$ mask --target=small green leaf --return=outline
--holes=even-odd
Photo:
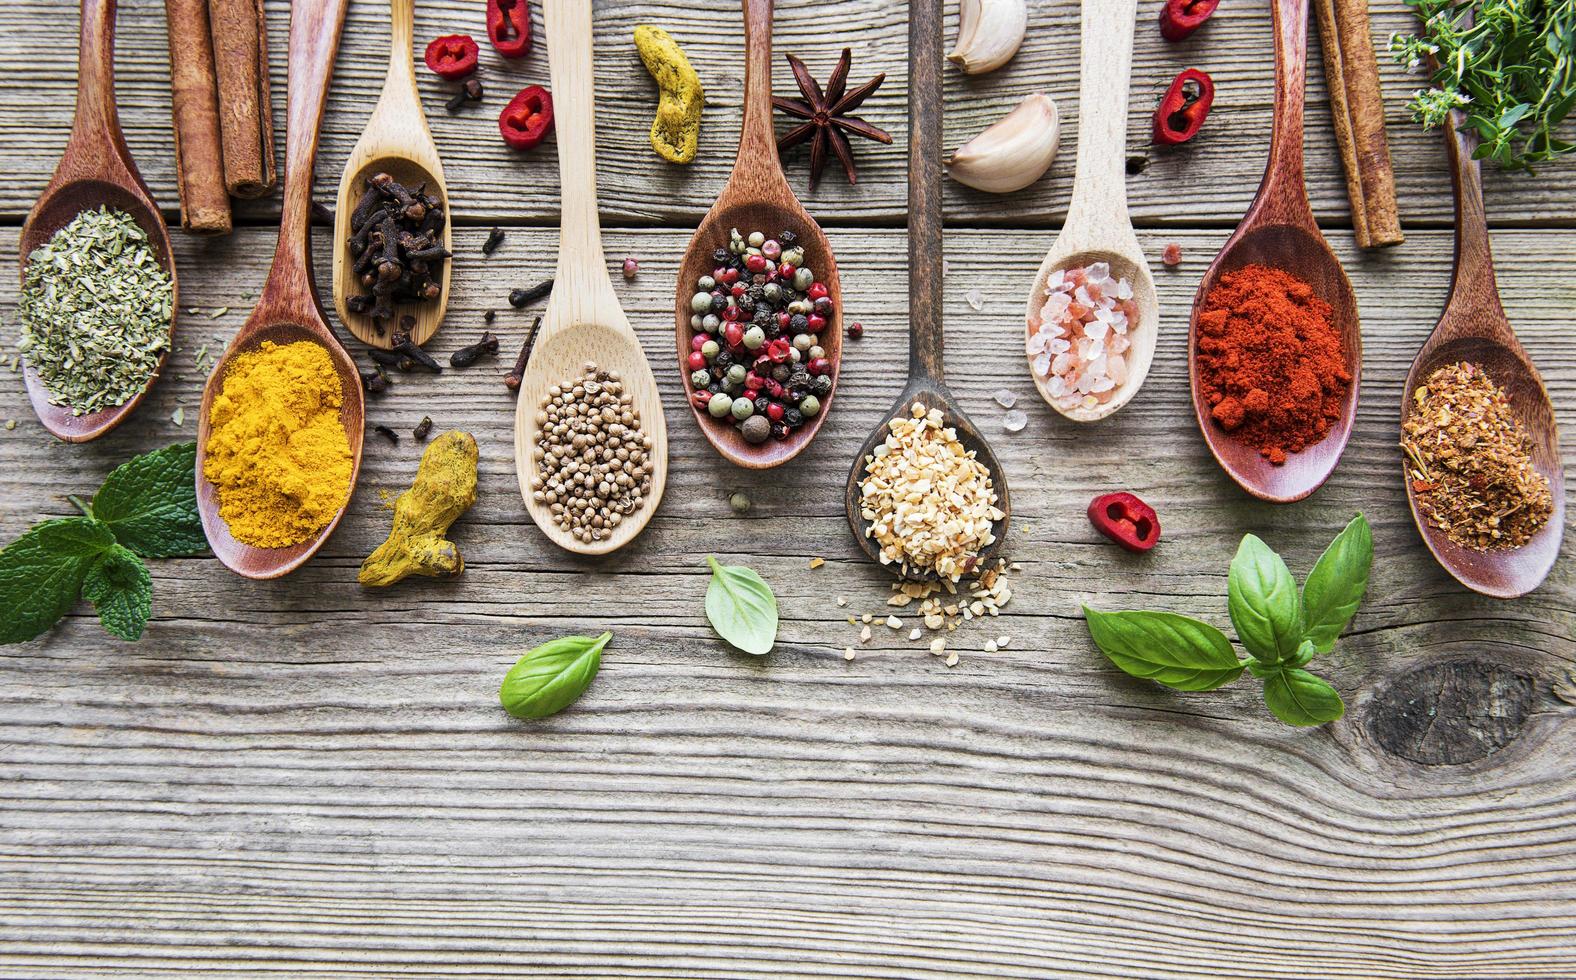
[[[1305,670],[1296,668],[1283,668],[1264,678],[1264,695],[1267,706],[1281,721],[1298,726],[1314,726],[1338,719],[1344,714],[1344,704],[1335,689],[1321,678]]]
[[[196,443],[189,442],[170,446],[133,458],[112,472],[91,501],[92,516],[111,528],[120,543],[142,557],[166,557],[199,554],[208,548],[196,504]]]
[[[143,561],[127,548],[117,544],[91,562],[82,585],[82,596],[93,604],[105,629],[122,640],[133,641],[139,639],[151,612],[151,576]]]
[[[1367,589],[1373,556],[1371,528],[1360,512],[1330,544],[1309,572],[1302,591],[1302,607],[1307,637],[1319,653],[1328,653],[1360,605]]]
[[[705,599],[705,610],[709,621],[719,636],[738,649],[747,653],[762,655],[770,652],[774,645],[779,620],[776,600],[770,588],[756,572],[748,567],[720,565],[713,556],[706,559],[713,572]]]
[[[556,639],[541,645],[524,654],[508,672],[498,693],[503,707],[513,716],[529,719],[546,717],[557,713],[576,701],[587,689],[599,670],[602,651],[613,636],[610,631],[595,638],[573,636]]]
[[[1243,644],[1254,657],[1264,662],[1278,662],[1294,655],[1302,639],[1303,625],[1296,584],[1284,561],[1257,536],[1249,534],[1244,536],[1230,567],[1228,578],[1228,607],[1231,620]]]
[[[0,644],[20,643],[34,638],[52,628],[77,602],[89,564],[116,544],[110,528],[91,518],[77,517],[45,521],[33,527],[0,553],[0,609],[7,611],[0,623]]]
[[[1235,680],[1246,666],[1246,662],[1239,662],[1228,639],[1220,630],[1201,621],[1168,612],[1142,611],[1101,612],[1085,606],[1083,610],[1093,641],[1117,667],[1133,676],[1152,680],[1178,690],[1191,691],[1213,690]]]

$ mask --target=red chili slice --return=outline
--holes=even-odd
[[[475,41],[469,35],[450,35],[434,38],[426,48],[424,58],[427,67],[442,78],[452,80],[462,79],[472,74],[477,69],[479,49]]]
[[[1159,541],[1161,530],[1155,511],[1135,495],[1128,492],[1118,492],[1095,497],[1088,507],[1088,517],[1097,530],[1127,550],[1138,552],[1150,550]]]
[[[1220,0],[1165,0],[1162,6],[1159,20],[1161,33],[1166,40],[1175,42],[1184,39],[1196,30],[1212,16],[1219,4]]]
[[[531,45],[531,19],[527,0],[487,0],[486,21],[490,42],[497,52],[504,57],[513,59],[527,56]]]
[[[517,149],[528,150],[538,145],[553,127],[553,111],[551,93],[541,86],[533,85],[522,90],[506,105],[499,118],[499,128],[503,139],[510,146]]]
[[[1209,75],[1199,70],[1187,69],[1177,75],[1156,108],[1153,119],[1153,141],[1160,145],[1177,145],[1192,139],[1200,129],[1211,108],[1214,94],[1214,85]],[[1192,93],[1188,88],[1189,82],[1196,88]]]

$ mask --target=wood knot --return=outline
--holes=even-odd
[[[1536,687],[1535,678],[1496,663],[1474,658],[1427,664],[1388,680],[1370,702],[1366,712],[1366,729],[1386,751],[1420,765],[1460,765],[1486,758],[1513,742],[1519,735],[1533,707]]]

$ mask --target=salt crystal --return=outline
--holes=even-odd
[[[1071,296],[1063,291],[1051,295],[1044,304],[1041,312],[1042,322],[1048,322],[1059,320],[1071,304]]]
[[[1055,269],[1047,277],[1045,289],[1046,288],[1047,293],[1052,293],[1064,286],[1066,279],[1066,269]]]
[[[1127,371],[1125,358],[1118,352],[1110,354],[1107,359],[1107,374],[1115,385],[1121,385],[1125,383],[1127,378]]]
[[[1133,296],[1133,291],[1130,281],[1123,277],[1118,283],[1116,290],[1115,295],[1118,300],[1130,300]]]
[[[1059,397],[1067,394],[1065,378],[1059,374],[1050,377],[1045,388],[1052,397]]]
[[[1073,298],[1076,303],[1085,308],[1089,308],[1095,305],[1093,300],[1088,293],[1086,287],[1080,284],[1073,294]]]
[[[1027,414],[1021,410],[1013,410],[1006,413],[1003,418],[1003,428],[1008,432],[1015,433],[1021,431],[1025,428],[1027,421]]]
[[[1105,322],[1097,320],[1084,325],[1084,335],[1093,340],[1103,340],[1109,328]]]
[[[1087,280],[1099,281],[1103,280],[1109,275],[1110,269],[1109,264],[1104,262],[1096,262],[1088,266],[1085,271]]]
[[[1070,351],[1064,351],[1057,354],[1050,364],[1050,372],[1054,374],[1061,375],[1066,373],[1073,362],[1073,356]]]
[[[1091,392],[1098,393],[1110,391],[1115,387],[1115,382],[1108,376],[1100,376],[1093,384],[1091,388]]]
[[[1058,354],[1070,350],[1071,346],[1071,340],[1061,337],[1051,339],[1046,348],[1054,354]]]
[[[1045,376],[1050,372],[1051,356],[1048,352],[1042,351],[1033,358],[1032,365],[1034,372],[1037,376]]]
[[[1016,396],[1014,392],[1004,389],[1000,389],[994,395],[994,399],[1001,407],[1010,409],[1016,404]]]
[[[983,310],[983,299],[981,291],[977,288],[973,288],[965,294],[965,298],[971,308],[976,311]]]
[[[1047,332],[1039,331],[1027,337],[1026,352],[1031,355],[1037,354],[1046,349],[1052,338]]]

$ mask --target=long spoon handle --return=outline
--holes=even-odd
[[[745,51],[745,72],[743,116],[736,169],[765,170],[775,169],[778,179],[783,181],[772,116],[772,36],[774,13],[774,0],[743,0]]]
[[[416,112],[421,112],[413,64],[413,36],[414,0],[390,0],[390,20],[391,32],[389,65],[380,102],[398,98],[408,105],[414,105]]]
[[[1445,138],[1454,191],[1455,223],[1454,265],[1450,295],[1445,308],[1462,307],[1461,313],[1487,313],[1493,319],[1503,319],[1503,310],[1497,288],[1482,188],[1480,163],[1472,156],[1478,141],[1476,134],[1464,129],[1467,117],[1459,110],[1454,110],[1445,128]],[[1449,318],[1452,322],[1468,322],[1468,317]]]
[[[258,305],[271,305],[277,313],[293,313],[302,325],[323,321],[322,308],[316,293],[310,255],[310,215],[312,187],[320,124],[349,0],[294,0],[291,9],[288,55],[287,147],[280,234],[265,292]]]
[[[1260,190],[1261,210],[1269,212],[1260,216],[1273,222],[1312,225],[1313,221],[1304,183],[1304,118],[1309,0],[1274,0],[1272,7],[1275,36],[1275,98],[1272,134],[1264,179]]]
[[[1119,228],[1127,224],[1125,138],[1137,0],[1083,0],[1081,16],[1082,49],[1078,114],[1077,155],[1074,182],[1066,226],[1087,230]]]
[[[909,171],[908,218],[910,354],[909,369],[910,378],[926,377],[940,384],[944,379],[943,356],[943,228],[940,148],[942,144],[942,42],[940,0],[912,0],[909,13],[910,81],[909,112]]]
[[[110,142],[116,147],[119,160],[130,161],[130,156],[119,125],[114,88],[113,54],[117,0],[82,0],[80,13],[79,70],[75,112],[72,129],[73,156],[94,168],[113,167],[117,154],[106,152]]]

